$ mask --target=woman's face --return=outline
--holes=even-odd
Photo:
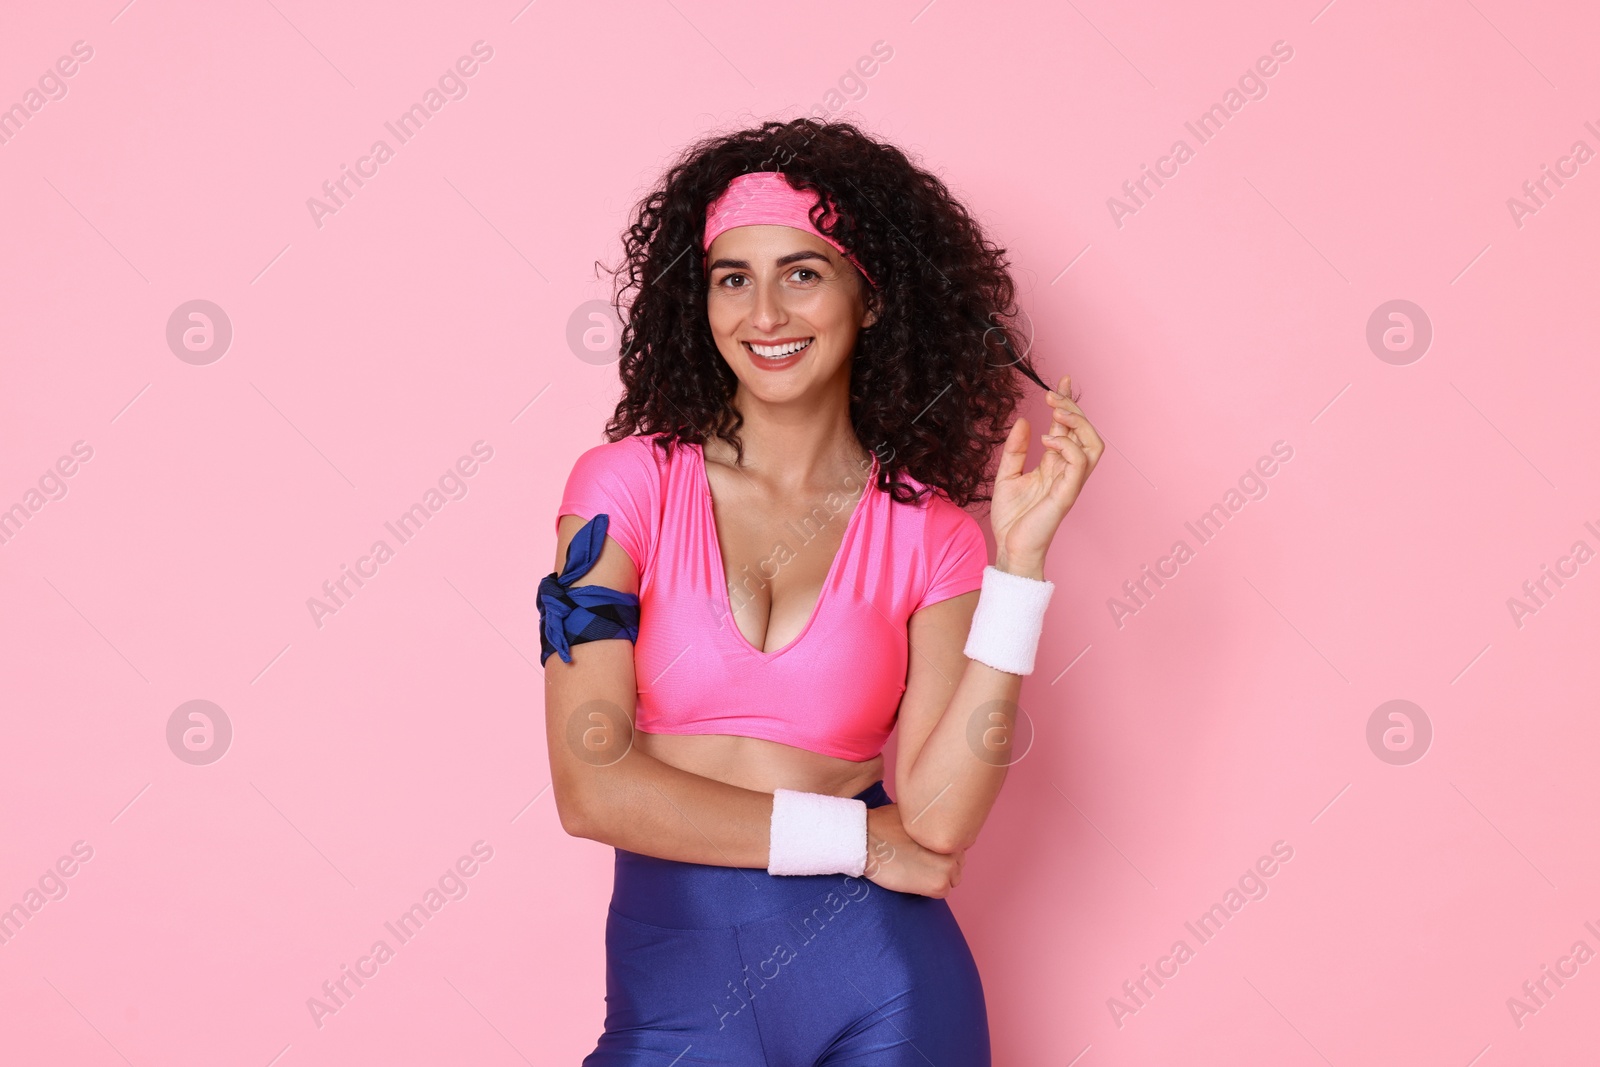
[[[866,305],[866,283],[855,267],[823,239],[807,231],[783,225],[751,225],[731,228],[716,237],[706,255],[709,268],[708,321],[719,351],[739,380],[741,390],[767,402],[784,402],[842,385],[847,391],[850,360],[859,330],[877,321]]]

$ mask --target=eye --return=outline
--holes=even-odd
[[[731,271],[720,278],[714,283],[714,287],[733,288],[749,288],[749,278],[741,272]],[[791,272],[790,277],[803,283],[808,283],[815,280],[821,280],[823,276],[820,272],[805,266],[798,266]],[[729,284],[735,279],[739,279],[743,284]]]

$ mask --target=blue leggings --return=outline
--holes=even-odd
[[[616,849],[614,887],[606,925],[606,1013],[604,1033],[582,1067],[728,1065],[744,1067],[832,1067],[847,1064],[881,1067],[990,1067],[990,1044],[984,995],[975,961],[946,900],[889,890],[863,879],[843,875],[773,876],[762,870],[678,862]],[[880,780],[856,796],[871,807],[892,803]]]

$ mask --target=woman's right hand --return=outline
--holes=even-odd
[[[914,840],[904,828],[897,803],[867,809],[868,856],[864,877],[886,889],[943,899],[960,882],[966,850],[947,854],[929,850]]]

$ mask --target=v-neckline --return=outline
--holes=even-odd
[[[865,485],[854,506],[815,603],[804,626],[791,640],[770,652],[756,647],[742,632],[734,615],[728,588],[726,563],[716,523],[715,502],[711,489],[703,445],[693,444],[698,459],[702,496],[704,503],[703,515],[710,549],[715,561],[717,585],[723,610],[734,641],[750,654],[770,659],[782,655],[797,646],[804,638],[821,614],[857,522],[866,505],[869,493],[875,490],[879,463],[876,453],[869,453],[872,458]],[[769,607],[769,627],[772,614]]]

